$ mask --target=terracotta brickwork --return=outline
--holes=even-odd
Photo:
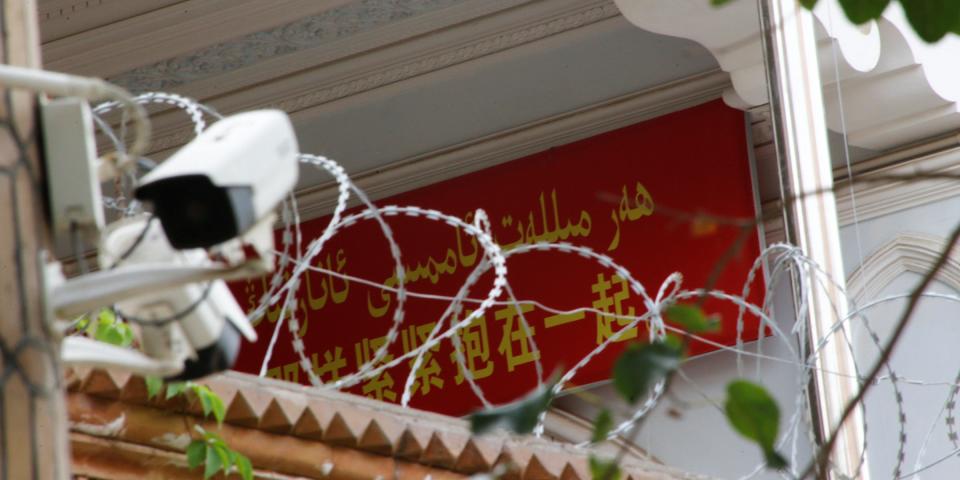
[[[437,480],[459,478],[499,470],[506,479],[525,480],[556,479],[589,480],[586,452],[568,445],[527,437],[511,437],[504,433],[472,437],[464,420],[408,409],[336,391],[325,391],[229,371],[202,382],[221,396],[227,408],[226,419],[219,432],[231,447],[250,458],[260,478],[335,478],[354,479],[401,478]],[[180,396],[168,400],[147,398],[146,386],[142,378],[112,371],[75,369],[68,372],[68,402],[75,473],[99,479],[200,478],[200,471],[188,472],[183,452],[197,424],[216,432],[216,423],[202,419],[201,406]],[[652,462],[630,461],[624,464],[627,479],[699,479]]]

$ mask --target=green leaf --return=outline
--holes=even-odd
[[[613,375],[614,385],[619,393],[630,403],[634,403],[644,396],[654,384],[670,372],[676,369],[679,365],[684,352],[676,346],[663,342],[656,342],[647,345],[632,344],[623,352],[614,365]]]
[[[231,468],[232,464],[232,460],[236,455],[226,444],[221,442],[220,444],[214,444],[213,449],[219,458],[221,462],[221,468],[226,472]]]
[[[107,309],[102,309],[92,327],[93,336],[96,340],[116,346],[127,347],[132,344],[134,337],[132,330],[127,324],[117,319],[111,310]]]
[[[786,460],[775,451],[775,444],[778,433],[780,414],[779,409],[774,399],[764,388],[749,381],[739,380],[729,383],[727,389],[728,398],[725,404],[726,416],[736,431],[760,446],[768,464],[772,468],[781,469],[787,466]]]
[[[193,440],[188,446],[186,450],[186,454],[188,466],[191,469],[195,468],[202,464],[206,456],[207,444],[202,440]]]
[[[217,444],[217,443],[221,444],[225,444],[221,438],[214,432],[206,431],[204,430],[202,433],[207,440],[211,443]]]
[[[946,33],[960,29],[960,3],[956,0],[900,0],[906,13],[907,19],[920,38],[929,43],[935,42],[941,39]]]
[[[764,453],[766,463],[769,468],[776,470],[783,470],[787,468],[789,464],[785,457],[784,457],[778,452],[774,450],[769,451]]]
[[[218,425],[222,425],[225,418],[225,405],[223,401],[217,394],[213,392],[208,390],[210,398],[212,412],[218,424]]]
[[[104,323],[111,324],[116,322],[116,317],[113,310],[106,308],[102,308],[98,314],[97,318],[98,322]]]
[[[167,388],[165,398],[169,399],[177,395],[182,394],[186,390],[188,382],[173,382],[168,384],[167,383]]]
[[[593,480],[619,480],[621,476],[621,472],[618,464],[613,459],[601,459],[593,455],[589,455],[589,466]]]
[[[209,390],[205,387],[201,385],[194,385],[192,388],[194,395],[196,395],[200,401],[205,418],[212,413],[212,408]]]
[[[809,10],[812,10],[815,6],[817,4],[817,0],[800,0],[800,4],[805,8]]]
[[[859,25],[875,19],[879,18],[890,2],[890,0],[839,0],[839,2],[849,20],[855,24]]]
[[[604,441],[613,427],[613,420],[609,410],[603,409],[594,421],[594,427],[591,442],[595,443]]]
[[[553,398],[553,388],[556,382],[552,381],[542,385],[524,398],[512,403],[489,409],[475,412],[469,416],[471,431],[475,434],[481,434],[497,427],[503,427],[517,434],[526,434],[532,432],[538,422],[540,416],[549,406]]]
[[[117,346],[120,346],[123,341],[122,335],[114,328],[101,326],[97,328],[94,338],[98,341]]]
[[[222,424],[225,417],[225,406],[223,400],[214,392],[204,385],[195,384],[191,384],[190,388],[200,401],[205,416],[212,414],[219,424]]]
[[[667,333],[662,340],[666,345],[679,351],[683,352],[685,348],[683,340],[678,336],[672,333]]]
[[[88,315],[84,315],[76,322],[75,329],[78,332],[87,331],[91,325],[90,317]]]
[[[216,448],[207,448],[206,451],[205,460],[204,479],[210,478],[223,468],[223,462],[220,455],[216,450]]]
[[[719,317],[715,315],[709,317],[705,315],[701,308],[697,306],[685,304],[674,304],[666,309],[667,320],[672,323],[678,324],[691,333],[717,332],[720,327]]]
[[[253,480],[253,470],[252,465],[249,459],[245,456],[239,453],[235,453],[235,458],[234,463],[236,467],[237,471],[244,480]]]
[[[144,378],[147,390],[149,400],[156,396],[162,391],[164,384],[163,380],[161,378],[153,376],[146,376]]]

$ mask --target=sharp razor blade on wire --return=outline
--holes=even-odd
[[[96,236],[103,230],[102,207],[118,212],[126,218],[104,230],[100,244],[100,271],[72,280],[62,279],[57,268],[48,268],[50,315],[68,318],[106,305],[140,326],[146,357],[109,350],[116,358],[104,361],[104,347],[68,336],[64,357],[68,362],[116,365],[119,358],[136,371],[174,376],[193,376],[231,366],[237,337],[222,332],[238,331],[248,338],[256,337],[249,323],[263,316],[270,307],[280,304],[280,313],[260,370],[263,376],[285,323],[291,333],[291,346],[313,385],[343,390],[408,361],[414,363],[403,387],[401,404],[410,403],[417,369],[430,349],[449,340],[467,384],[483,405],[491,406],[481,385],[466,366],[458,333],[493,306],[531,303],[548,311],[561,312],[537,301],[513,297],[506,259],[535,251],[582,257],[622,277],[642,300],[647,312],[627,318],[622,332],[645,321],[652,335],[660,338],[675,327],[665,324],[659,313],[678,300],[711,297],[738,306],[735,346],[714,345],[736,355],[737,371],[743,373],[745,356],[761,361],[790,364],[799,371],[796,406],[780,446],[792,441],[795,448],[802,431],[800,413],[810,400],[805,391],[824,341],[807,351],[795,340],[806,336],[802,322],[786,333],[773,321],[774,307],[771,293],[780,279],[791,274],[810,277],[821,284],[826,277],[795,247],[778,243],[765,249],[751,268],[739,295],[715,290],[683,290],[678,275],[667,278],[652,298],[645,286],[614,258],[568,243],[535,243],[504,251],[491,237],[489,222],[482,210],[475,211],[473,223],[435,210],[409,206],[377,207],[333,159],[299,152],[287,117],[279,112],[223,117],[211,108],[176,94],[156,92],[132,97],[106,84],[64,76],[47,78],[34,72],[4,71],[25,86],[39,81],[51,93],[97,100],[112,98],[92,109],[77,101],[50,101],[46,122],[77,121],[84,134],[52,148],[75,156],[78,147],[84,150],[88,163],[66,167],[95,179],[67,203],[75,201],[87,215],[67,214],[57,220],[61,234]],[[324,385],[313,371],[303,341],[296,334],[300,327],[295,308],[302,276],[310,269],[337,276],[337,272],[311,266],[332,237],[345,229],[372,220],[387,241],[397,281],[392,287],[366,279],[352,278],[393,293],[397,300],[384,343],[353,373]],[[423,221],[440,222],[471,235],[482,248],[483,258],[453,296],[431,295],[407,290],[400,248],[385,217],[400,214]],[[293,189],[297,164],[319,168],[333,177],[337,186],[337,204],[321,234],[304,245]],[[185,111],[198,138],[158,168],[143,157],[150,128],[143,107],[149,103]],[[404,354],[385,362],[405,320],[406,301],[415,296],[449,303],[423,343]],[[278,169],[287,176],[263,185],[254,181],[248,191],[232,191],[219,186],[217,175],[261,171],[267,162],[254,159],[247,168],[236,168],[236,158],[256,158],[241,150],[266,146],[280,152],[291,169]],[[257,306],[245,316],[223,284],[223,278],[241,278],[273,270],[272,277]],[[745,315],[759,317],[761,332],[768,328],[790,357],[775,357],[763,354],[763,334],[752,352],[743,341]],[[646,400],[610,432],[609,439],[625,433],[662,402],[665,385],[660,381]],[[922,380],[901,378],[888,364],[888,376],[900,411],[897,474],[902,471],[906,419],[899,383],[928,384]],[[617,339],[614,334],[565,371],[554,388],[558,392]],[[122,190],[101,200],[99,181],[126,175],[136,179],[133,196]],[[117,152],[97,161],[88,139],[95,123]],[[746,300],[763,263],[769,261],[766,297],[759,306]],[[866,310],[897,298],[890,297],[857,308],[834,326],[835,332],[852,319],[865,320]],[[235,225],[207,233],[212,214],[230,210]],[[274,208],[283,202],[281,249],[273,250]],[[953,421],[957,386],[955,381],[945,408],[952,443],[957,444]],[[156,309],[155,281],[141,281],[147,274],[164,277],[163,308]],[[137,139],[129,148],[124,143],[126,119],[135,120]],[[203,202],[177,201],[184,187],[204,194]],[[124,107],[120,134],[103,116]],[[345,214],[352,195],[365,207],[360,213]],[[476,284],[483,274],[493,269],[494,280],[487,288]],[[176,338],[177,349],[165,349],[156,338]],[[143,216],[141,200],[152,204],[155,217]],[[801,291],[797,312],[806,312],[808,295]],[[210,316],[231,319],[211,326],[202,319]],[[477,307],[463,319],[457,320],[466,303]],[[538,384],[543,382],[542,367],[537,359]],[[137,172],[144,166],[152,171],[137,179]],[[471,291],[485,288],[486,293],[476,298]],[[880,348],[878,336],[870,330],[872,342]],[[113,288],[119,281],[138,285]],[[86,252],[78,250],[73,253],[82,260]],[[205,117],[217,120],[209,129]],[[243,130],[263,119],[253,130]],[[210,212],[209,204],[222,205]],[[954,302],[960,298],[940,295]],[[712,342],[693,335],[696,341]]]

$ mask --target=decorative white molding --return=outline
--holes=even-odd
[[[960,196],[960,182],[952,178],[881,181],[883,176],[907,176],[918,173],[931,174],[960,174],[960,146],[942,151],[855,173],[857,179],[852,188],[845,168],[834,170],[835,186],[839,225],[843,227],[879,218],[901,211]],[[776,217],[779,210],[779,201],[768,201],[763,206],[764,218],[770,219],[764,223],[767,242],[782,241],[784,237],[782,221]]]
[[[42,23],[61,18],[73,16],[85,10],[94,9],[103,5],[104,0],[40,0],[37,7],[38,13],[38,21]]]
[[[38,5],[38,18],[41,29],[41,42],[46,43],[79,33],[97,28],[132,17],[143,14],[175,4],[184,0],[39,0]]]
[[[731,73],[734,90],[726,94],[729,103],[742,108],[766,103],[766,83],[763,69],[761,40],[756,2],[731,2],[717,9],[708,3],[691,0],[680,0],[667,3],[654,0],[615,0],[627,19],[644,29],[659,33],[693,39],[708,48],[718,60],[722,69]],[[841,78],[872,69],[879,59],[880,43],[879,35],[870,26],[862,30],[838,20],[844,18],[836,2],[820,2],[815,11],[821,57],[831,58],[830,65],[821,66],[826,78],[834,78],[831,47],[837,47]]]
[[[409,19],[304,50],[189,83],[177,91],[201,100],[212,94],[218,97],[212,103],[223,113],[260,108],[279,108],[291,113],[302,112],[388,86],[414,81],[431,73],[580,29],[620,16],[611,0],[559,0],[548,2],[530,2],[526,0],[488,0],[483,3],[463,2]],[[178,113],[153,115],[155,133],[151,150],[158,152],[177,147],[192,138],[191,129],[185,128]]]
[[[508,28],[519,20],[546,17],[569,9],[569,0],[550,2],[550,9],[536,8],[543,3],[529,0],[487,0],[481,3],[462,0],[369,0],[350,4],[267,31],[257,32],[220,44],[206,42],[196,45],[193,54],[162,61],[140,71],[148,81],[142,84],[134,77],[124,80],[125,73],[114,77],[135,92],[157,86],[151,82],[157,80],[166,85],[180,85],[177,92],[199,99],[220,97],[229,92],[256,91],[259,96],[272,96],[272,88],[263,88],[264,83],[284,89],[301,88],[301,84],[326,83],[358,72],[384,69],[397,59],[416,55],[423,56],[481,35]],[[193,68],[192,64],[217,64],[222,50],[240,50],[220,69]],[[251,47],[283,53],[268,57],[252,54],[250,59],[235,60]],[[404,15],[391,12],[397,1],[419,6],[406,8],[417,14]],[[285,40],[276,36],[294,36],[296,40]],[[538,15],[524,15],[534,9]],[[388,22],[376,17],[392,17]]]
[[[503,51],[619,15],[616,7],[608,1],[583,2],[581,7],[556,18],[547,18],[474,39],[464,44],[452,45],[444,49],[419,58],[401,59],[389,67],[326,85],[320,85],[310,92],[274,103],[272,107],[290,112],[297,111],[393,83],[469,61],[473,59]]]
[[[839,214],[839,221],[842,226],[850,225],[857,221],[863,221],[888,215],[895,212],[954,197],[960,196],[960,182],[954,179],[920,179],[891,182],[887,181],[869,181],[886,175],[908,175],[919,172],[928,173],[960,174],[960,148],[946,151],[910,160],[859,175],[851,190],[849,180],[836,181],[835,190]]]
[[[415,157],[402,160],[377,169],[352,175],[352,179],[373,199],[378,199],[482,169],[548,149],[697,105],[720,97],[724,89],[729,87],[729,78],[724,72],[713,71],[642,91],[619,97],[586,107]],[[317,218],[332,211],[337,195],[335,184],[329,183],[296,192],[303,219]]]
[[[403,8],[398,8],[396,0],[382,0],[377,2],[354,2],[315,15],[305,16],[294,21],[268,30],[255,32],[229,41],[202,47],[188,53],[112,76],[108,80],[131,91],[167,91],[191,82],[233,72],[278,56],[295,55],[341,39],[351,37],[393,23],[462,3],[468,0],[420,0],[416,2],[406,2]]]
[[[956,65],[960,54],[960,39],[948,38],[934,46],[923,43],[908,25],[899,2],[891,5],[880,20],[857,27],[850,24],[835,2],[819,2],[813,14],[816,20],[821,74],[824,82],[824,96],[830,128],[847,134],[850,145],[879,150],[886,149],[960,128],[960,68]],[[756,2],[742,1],[715,8],[700,0],[615,0],[625,17],[639,27],[656,32],[696,40],[711,51],[723,70],[730,72],[734,87],[723,96],[729,105],[743,109],[767,102]]]
[[[198,47],[197,42],[202,41],[207,45],[227,41],[250,33],[267,30],[296,20],[308,15],[313,15],[342,6],[352,0],[185,0],[154,10],[43,44],[44,68],[78,74],[108,77],[139,67],[191,52]]]
[[[785,232],[783,219],[778,216],[774,216],[780,211],[771,211],[765,203],[762,209],[764,216],[768,220],[764,221],[763,240],[764,238],[765,245],[770,245],[775,243],[786,242],[786,232]]]
[[[904,273],[926,274],[937,261],[946,244],[944,239],[931,235],[916,233],[902,233],[867,257],[857,269],[849,275],[847,282],[849,297],[859,305],[877,297],[891,282]],[[936,279],[955,291],[960,292],[960,256],[952,255],[937,274]]]

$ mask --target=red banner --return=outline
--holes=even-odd
[[[591,248],[625,266],[653,296],[669,274],[681,271],[684,289],[706,286],[717,264],[722,264],[714,288],[738,294],[759,248],[756,232],[714,221],[700,213],[726,217],[751,218],[755,215],[743,115],[717,101],[597,136],[380,201],[379,205],[412,205],[436,209],[471,221],[477,207],[488,213],[495,239],[506,251],[522,244],[562,241]],[[492,402],[510,401],[536,386],[534,363],[538,356],[548,374],[558,368],[570,367],[628,322],[612,315],[640,315],[646,311],[641,300],[615,272],[577,255],[554,252],[532,252],[508,258],[508,279],[518,300],[533,300],[562,311],[588,306],[610,315],[587,312],[558,316],[527,304],[520,308],[531,329],[522,329],[516,306],[497,305],[460,332],[466,364]],[[368,360],[385,340],[397,299],[387,291],[315,272],[307,272],[300,288],[297,309],[301,336],[315,372],[325,383],[343,377]],[[407,288],[414,292],[453,296],[479,261],[483,251],[474,238],[443,223],[401,216],[387,218],[401,249]],[[312,264],[393,287],[397,282],[387,242],[374,220],[347,228],[332,239]],[[411,406],[458,416],[481,405],[463,378],[449,341],[430,350],[417,374]],[[404,325],[386,361],[422,345],[449,302],[409,297]],[[406,362],[354,387],[351,392],[398,403],[411,365]],[[291,346],[290,332],[283,328],[268,375],[301,383],[310,382]],[[627,343],[647,338],[643,325],[592,361],[573,381],[583,384],[609,378],[612,362]],[[275,307],[256,324],[261,341],[244,347],[236,369],[257,373],[280,309]],[[710,338],[726,344],[734,343],[737,306],[713,300],[704,303],[706,312],[720,314],[724,327]],[[233,285],[242,306],[252,309],[266,288],[266,279]],[[326,217],[303,223],[305,242],[320,235],[330,218]],[[492,284],[493,273],[486,273],[469,295],[481,299]],[[747,317],[746,339],[756,338],[757,320]],[[712,350],[706,344],[694,343],[693,354]],[[756,303],[763,293],[758,285],[750,299]],[[742,243],[731,257],[724,253]]]

